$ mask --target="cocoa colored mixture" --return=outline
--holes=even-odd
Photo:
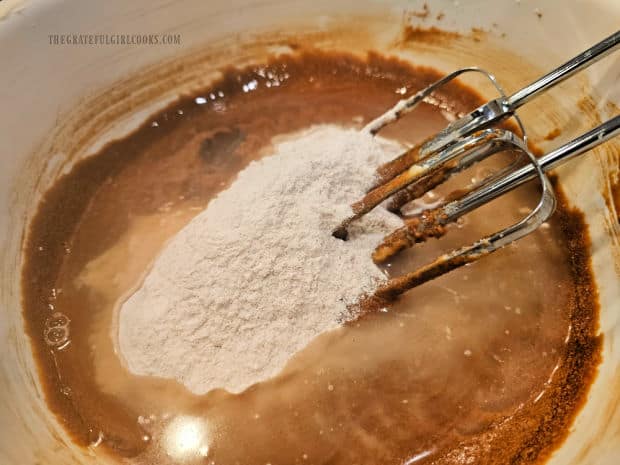
[[[115,312],[123,298],[134,289],[162,245],[235,178],[238,171],[269,149],[270,138],[322,122],[360,127],[403,97],[437,79],[438,73],[372,54],[365,60],[337,53],[302,52],[277,58],[260,67],[224,70],[223,77],[209,88],[175,102],[125,139],[110,144],[96,155],[80,162],[47,193],[33,218],[26,246],[23,279],[24,313],[49,404],[75,441],[101,454],[130,458],[135,463],[296,464],[422,464],[431,463],[522,464],[541,463],[562,442],[586,395],[600,358],[597,297],[590,268],[588,234],[581,214],[569,208],[560,194],[560,208],[548,225],[517,244],[411,291],[386,312],[371,314],[338,331],[321,336],[291,361],[281,375],[235,396],[219,390],[198,398],[173,381],[131,376],[115,353]],[[536,188],[529,185],[473,214],[442,237],[419,244],[387,265],[395,276],[437,256],[439,252],[503,226],[536,198]],[[418,142],[445,125],[445,112],[457,114],[482,103],[472,90],[455,84],[437,97],[441,108],[425,104],[381,135]],[[188,419],[202,426],[200,451],[170,427]],[[457,182],[422,198],[427,207],[459,186]],[[257,81],[257,89],[244,93],[243,83]]]

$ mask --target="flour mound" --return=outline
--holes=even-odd
[[[198,395],[219,387],[237,393],[280,372],[288,359],[321,333],[336,328],[354,316],[347,307],[387,278],[372,262],[371,252],[384,235],[402,225],[401,220],[383,208],[377,208],[352,227],[347,242],[333,238],[330,231],[351,213],[350,204],[361,197],[373,181],[376,167],[397,155],[403,149],[399,144],[355,131],[332,126],[317,126],[275,145],[272,155],[250,164],[229,188],[221,193],[197,216],[169,242],[156,260],[141,287],[121,306],[119,318],[119,345],[124,360],[134,374],[176,379]]]

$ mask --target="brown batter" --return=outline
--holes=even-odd
[[[271,138],[321,122],[361,126],[403,97],[438,78],[435,72],[370,54],[365,62],[348,55],[310,52],[274,59],[263,67],[224,71],[222,79],[194,96],[183,98],[149,120],[131,136],[108,145],[100,153],[77,164],[43,199],[29,233],[23,277],[24,312],[50,405],[76,441],[98,453],[129,457],[136,463],[294,464],[378,464],[470,463],[483,464],[542,462],[563,439],[586,393],[599,361],[600,339],[596,336],[598,312],[589,261],[587,233],[581,215],[562,204],[550,224],[515,245],[409,292],[386,313],[371,314],[338,331],[322,335],[289,363],[282,374],[235,396],[220,390],[198,397],[172,381],[130,375],[115,352],[115,312],[123,298],[134,289],[165,242],[233,180],[239,170],[268,151]],[[519,209],[532,204],[537,190],[527,186],[470,215],[443,237],[417,245],[387,265],[393,276],[429,260],[447,248],[457,246],[516,220]],[[438,98],[439,106],[426,105],[381,134],[412,142],[420,141],[445,125],[445,111],[454,114],[471,109],[481,101],[472,91],[454,83]],[[464,183],[463,177],[422,198],[429,205]],[[257,80],[257,89],[245,93],[242,84]],[[479,176],[475,167],[467,176]]]

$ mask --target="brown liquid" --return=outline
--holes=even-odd
[[[126,139],[110,144],[97,155],[77,164],[45,197],[31,226],[23,274],[24,312],[51,406],[76,441],[99,453],[132,458],[135,463],[291,464],[296,463],[349,464],[454,463],[467,456],[474,463],[532,463],[542,460],[561,442],[588,388],[599,359],[600,340],[596,336],[597,306],[589,267],[587,233],[580,215],[562,206],[547,227],[488,258],[413,290],[387,312],[369,315],[337,331],[322,335],[291,360],[281,375],[235,396],[219,389],[196,397],[174,381],[130,375],[115,352],[115,313],[121,300],[137,285],[162,246],[234,178],[237,171],[269,150],[270,138],[322,122],[359,126],[386,110],[401,97],[397,89],[417,90],[439,77],[434,71],[371,55],[365,62],[347,55],[308,53],[295,57],[281,57],[261,68],[228,71],[209,89],[175,103]],[[526,188],[474,213],[440,240],[432,240],[399,257],[388,268],[394,276],[442,252],[516,220],[519,208],[532,204],[537,190]],[[439,107],[426,105],[381,134],[417,142],[446,124]],[[459,113],[479,104],[479,98],[467,88],[453,85],[437,97],[443,110]],[[467,181],[462,177],[423,199],[428,204]],[[258,89],[244,93],[242,85],[256,79]],[[479,176],[480,166],[464,176]]]

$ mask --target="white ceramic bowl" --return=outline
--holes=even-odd
[[[406,17],[405,11],[421,11],[425,2],[406,0],[207,0],[181,0],[37,1],[4,0],[0,5],[0,270],[0,465],[101,464],[104,459],[71,444],[57,420],[47,410],[22,322],[20,300],[21,247],[26,226],[39,197],[59,174],[111,138],[128,132],[147,114],[170,100],[179,89],[191,89],[207,83],[222,64],[253,61],[283,48],[290,38],[324,48],[343,49],[361,53],[370,48],[449,71],[467,65],[480,65],[494,72],[510,91],[616,30],[620,22],[619,0],[427,0],[431,13],[428,18]],[[620,461],[620,242],[617,210],[608,200],[610,183],[618,174],[620,146],[615,142],[558,170],[571,203],[585,211],[593,242],[593,264],[601,305],[601,330],[604,334],[603,361],[595,382],[565,444],[551,457],[550,464],[617,465]],[[563,129],[562,136],[546,146],[552,146],[594,125],[599,118],[618,110],[608,103],[620,101],[620,55],[616,54],[521,111],[531,137],[536,140],[557,126]],[[49,35],[70,33],[180,33],[182,44],[165,46],[58,46],[50,44]],[[449,45],[401,41],[404,21],[462,32],[464,36]],[[489,32],[470,31],[477,27]]]

